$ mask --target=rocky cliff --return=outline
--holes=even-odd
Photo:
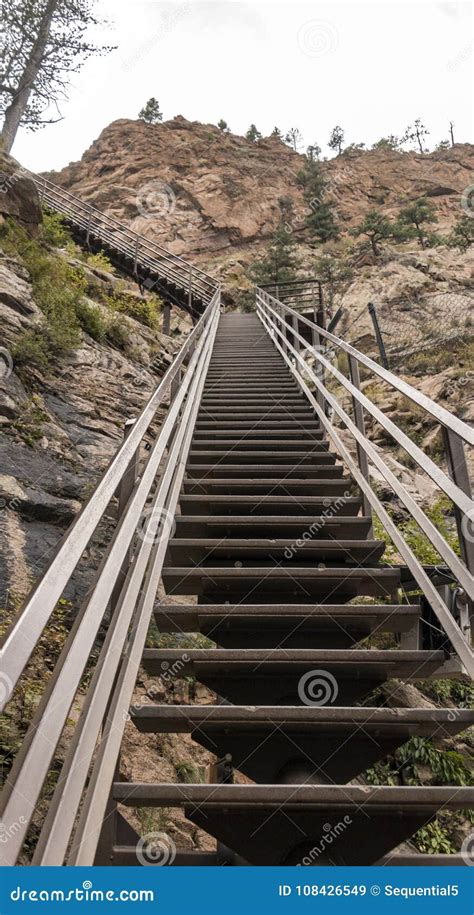
[[[78,162],[72,163],[60,172],[50,172],[48,177],[108,213],[125,221],[178,254],[206,257],[210,265],[215,256],[253,244],[261,245],[274,231],[280,218],[279,200],[287,198],[292,201],[294,231],[301,240],[305,238],[304,219],[306,207],[295,177],[303,165],[304,157],[274,136],[256,142],[179,116],[162,124],[150,125],[142,121],[120,120],[109,125]],[[474,148],[466,143],[425,155],[387,150],[349,150],[322,165],[341,225],[345,230],[361,219],[370,208],[375,207],[392,216],[405,201],[426,195],[436,204],[441,226],[449,225],[459,211],[460,194],[471,183],[474,166]]]

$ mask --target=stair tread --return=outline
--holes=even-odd
[[[342,731],[363,725],[364,730],[373,731],[400,729],[407,730],[415,725],[420,728],[419,736],[433,732],[433,726],[443,728],[443,735],[455,734],[474,723],[474,710],[458,709],[454,718],[451,709],[353,707],[303,706],[233,706],[225,705],[181,706],[152,704],[131,709],[132,718],[138,727],[147,720],[155,720],[168,724],[170,730],[184,732],[201,725],[235,726],[249,728],[261,728],[263,724],[270,728],[280,725],[306,726],[311,728],[318,727],[318,736],[324,727]]]
[[[271,809],[284,808],[289,809],[302,807],[309,808],[337,809],[368,808],[372,812],[378,808],[383,814],[387,809],[401,814],[412,809],[435,811],[445,805],[452,809],[463,809],[472,805],[474,798],[474,789],[459,787],[454,791],[452,787],[404,786],[335,785],[327,786],[308,784],[300,785],[206,784],[115,782],[113,788],[113,797],[124,804],[131,806],[147,801],[164,806],[195,804],[203,808],[224,807],[229,809],[260,806]]]

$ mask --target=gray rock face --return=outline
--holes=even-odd
[[[182,333],[190,327],[176,315],[173,320],[174,336],[165,337],[129,318],[125,319],[129,334],[125,351],[97,342],[84,333],[80,346],[61,360],[47,374],[22,364],[20,378],[14,361],[15,345],[22,334],[46,319],[34,300],[28,274],[23,265],[6,256],[0,262],[0,608],[22,599],[51,560],[58,542],[92,491],[122,441],[125,421],[139,413],[182,341]],[[100,547],[110,532],[113,520],[107,517],[98,528],[92,548],[83,559],[65,595],[76,607],[87,591],[94,571],[100,560]],[[108,275],[103,281],[105,289],[110,285]],[[98,308],[106,307],[88,300]]]
[[[31,231],[35,230],[42,220],[41,208],[35,185],[26,172],[15,159],[0,150],[0,217],[13,216]]]

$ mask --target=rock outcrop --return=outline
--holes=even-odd
[[[281,215],[280,201],[284,198],[292,207],[291,223],[298,238],[305,238],[304,219],[306,208],[296,177],[304,158],[276,137],[268,137],[254,143],[244,137],[221,131],[213,125],[190,122],[180,116],[157,126],[125,119],[112,122],[84,154],[81,160],[48,177],[108,213],[118,218],[172,250],[189,258],[199,255],[211,263],[214,256],[254,243],[260,245],[274,232]],[[350,150],[322,164],[342,227],[351,227],[373,206],[392,216],[405,202],[427,194],[436,206],[441,226],[450,225],[459,209],[461,193],[471,183],[474,166],[474,148],[467,144],[458,144],[452,148],[425,155],[387,150]]]

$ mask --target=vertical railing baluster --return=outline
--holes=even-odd
[[[352,398],[355,424],[364,437],[366,437],[364,413],[363,407],[354,395]],[[354,356],[348,355],[350,379],[355,388],[360,392],[360,379],[359,366],[357,360]],[[370,482],[368,459],[365,451],[357,441],[357,454],[359,467],[365,479]],[[364,515],[368,516],[372,518],[372,509],[369,501],[366,495],[362,492],[362,503]],[[372,524],[368,537],[372,536]]]
[[[464,444],[459,435],[452,430],[442,426],[442,431],[446,454],[449,475],[455,484],[471,499],[472,495],[469,473],[466,460]],[[467,518],[457,505],[453,505],[458,536],[461,558],[470,572],[474,575],[474,541],[469,529],[474,528],[474,518]],[[464,629],[470,629],[472,634],[474,630],[474,604],[466,596],[466,602],[468,621],[465,622]]]

